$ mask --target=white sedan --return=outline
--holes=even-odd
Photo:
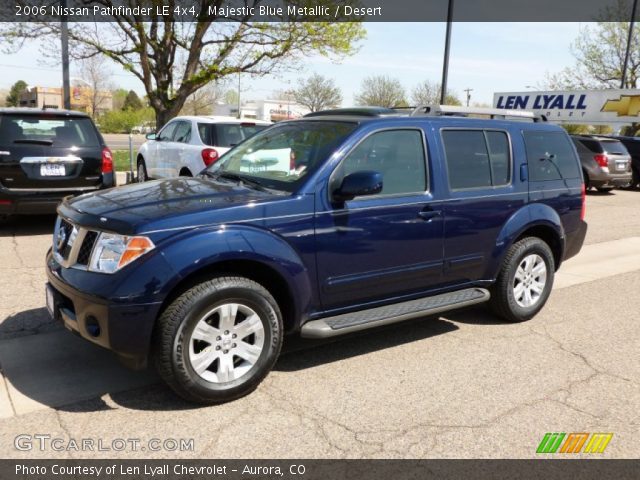
[[[147,134],[147,140],[140,148],[137,155],[137,182],[143,182],[149,179],[196,175],[219,159],[221,155],[240,142],[271,125],[270,122],[218,116],[181,116],[171,120],[156,134]]]

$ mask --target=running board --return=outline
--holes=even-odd
[[[301,336],[307,338],[326,338],[390,324],[417,317],[421,317],[488,301],[490,297],[488,290],[479,288],[472,288],[380,307],[314,320],[302,325]]]

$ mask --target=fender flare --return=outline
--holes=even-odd
[[[498,274],[504,258],[508,250],[523,233],[533,228],[539,227],[543,227],[553,232],[554,235],[559,243],[560,251],[557,256],[557,261],[556,270],[560,265],[560,260],[562,259],[565,246],[565,234],[561,219],[557,212],[551,207],[545,204],[539,203],[533,203],[525,206],[514,213],[505,223],[497,236],[496,243],[485,273],[485,278],[495,279]]]
[[[293,305],[294,322],[296,326],[302,315],[308,310],[312,296],[312,287],[309,271],[297,252],[282,238],[272,233],[254,226],[242,225],[223,225],[204,229],[190,230],[176,237],[169,243],[161,246],[161,254],[176,274],[171,280],[161,287],[161,294],[166,297],[185,279],[202,271],[209,269],[222,262],[233,261],[250,261],[262,264],[277,273],[287,286]],[[270,285],[264,285],[268,289]]]

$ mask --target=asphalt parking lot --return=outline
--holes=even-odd
[[[72,336],[50,320],[44,306],[44,255],[49,243],[54,217],[24,218],[0,229],[0,366],[3,377],[0,386],[0,456],[16,458],[63,457],[112,458],[138,457],[235,458],[532,458],[545,432],[612,432],[614,436],[601,458],[638,458],[640,452],[640,364],[638,360],[640,295],[640,191],[615,191],[611,194],[590,194],[587,200],[588,234],[583,252],[560,270],[550,302],[536,318],[524,324],[503,324],[480,308],[422,319],[313,347],[296,341],[287,342],[290,352],[283,356],[265,382],[248,397],[221,406],[197,407],[181,401],[160,383],[153,372],[128,372],[109,353]],[[140,439],[143,447],[149,439],[193,439],[193,451],[88,451],[16,450],[13,439],[20,435],[44,434],[66,440],[92,438],[113,446],[113,439]]]

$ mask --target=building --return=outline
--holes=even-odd
[[[85,86],[71,86],[71,109],[86,112],[84,113],[99,115],[113,109],[113,105],[112,92],[100,89],[95,96],[93,89]],[[46,87],[34,86],[23,91],[20,96],[20,101],[19,105],[22,107],[63,109],[63,95],[62,88],[54,87]],[[95,104],[95,112],[92,111]]]
[[[257,101],[250,101],[240,106],[240,118],[254,119],[275,122],[289,119],[298,118],[310,113],[309,109],[290,100],[261,100]],[[238,109],[237,105],[225,104],[215,105],[213,113],[215,115],[238,117]]]

